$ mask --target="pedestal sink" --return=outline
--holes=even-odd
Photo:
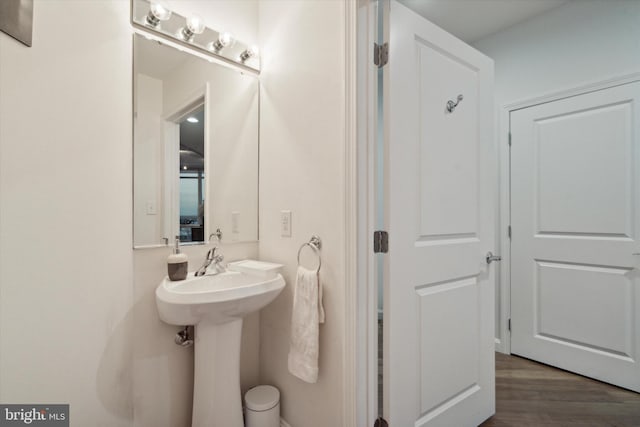
[[[277,271],[278,267],[265,268],[278,265],[253,261],[244,261],[230,266],[242,271],[228,271],[214,275],[195,277],[191,272],[185,280],[172,282],[166,277],[156,289],[156,299],[159,315],[164,322],[175,325],[194,325],[195,330],[194,353],[194,389],[192,427],[243,427],[243,422],[240,383],[240,343],[243,317],[262,308],[275,299],[285,286],[285,281]]]

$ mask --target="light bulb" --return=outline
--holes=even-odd
[[[158,26],[161,21],[165,21],[169,19],[172,14],[171,10],[166,7],[162,2],[151,2],[149,12],[146,19],[147,24],[153,27]]]
[[[243,63],[247,61],[250,58],[258,55],[259,51],[258,47],[256,45],[252,45],[247,49],[240,54],[240,61]]]
[[[222,32],[224,33],[220,33],[218,39],[214,42],[210,43],[209,49],[215,52],[218,52],[224,48],[233,44],[233,38],[231,34],[227,32]]]
[[[219,37],[219,42],[223,45],[221,46],[225,47],[231,44],[233,40],[233,38],[231,34],[227,32],[223,32]]]
[[[187,18],[185,27],[182,28],[182,36],[184,40],[190,41],[195,34],[201,34],[206,27],[204,21],[200,16],[196,15],[192,15],[188,18]]]

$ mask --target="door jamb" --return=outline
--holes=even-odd
[[[345,414],[344,426],[372,426],[378,417],[377,398],[378,388],[377,333],[377,293],[375,277],[375,262],[372,237],[375,224],[375,186],[374,163],[377,122],[377,69],[373,64],[373,44],[376,39],[378,0],[357,0],[354,7],[347,14],[352,13],[351,22],[347,22],[347,30],[354,38],[349,41],[346,54],[348,87],[353,98],[351,104],[347,101],[347,115],[351,117],[355,133],[347,134],[347,145],[352,145],[350,153],[346,156],[347,180],[347,217],[346,226],[352,228],[347,235],[347,251],[356,254],[346,259],[354,265],[347,269],[351,277],[352,292],[345,302],[348,331],[345,338],[352,337],[352,343],[345,342],[345,374],[350,380],[345,379],[345,391],[351,380],[353,400],[345,400],[346,404],[354,403],[353,413]],[[349,81],[353,75],[356,81]],[[354,322],[350,329],[349,321]]]
[[[360,185],[359,158],[360,120],[360,97],[358,71],[361,65],[359,44],[360,30],[359,5],[354,2],[344,2],[345,48],[344,56],[345,66],[345,136],[344,161],[345,245],[344,250],[345,260],[343,354],[343,426],[361,426],[361,413],[362,391],[361,381],[362,327],[366,328],[360,317],[360,296],[361,292],[360,261],[359,213],[361,208],[359,193]]]
[[[507,226],[511,224],[510,203],[510,184],[511,180],[509,135],[510,131],[510,114],[514,111],[542,104],[634,82],[640,81],[640,70],[610,77],[605,79],[601,79],[532,97],[515,102],[504,104],[498,112],[499,175],[499,204],[498,251],[502,256],[503,261],[500,266],[498,293],[500,297],[499,330],[500,336],[495,338],[495,345],[496,351],[507,354],[511,354],[511,336],[508,323],[511,316],[511,241],[507,232]]]

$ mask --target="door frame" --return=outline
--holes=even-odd
[[[377,374],[371,362],[375,354],[372,350],[372,330],[368,314],[371,296],[369,270],[373,268],[371,261],[372,253],[369,249],[368,229],[369,225],[368,216],[373,212],[369,205],[369,174],[368,154],[371,130],[375,119],[371,114],[373,90],[369,80],[371,72],[368,67],[373,57],[372,49],[367,48],[372,39],[371,13],[377,0],[358,0],[344,3],[345,57],[345,136],[344,159],[345,244],[344,248],[345,262],[343,352],[343,423],[344,427],[372,426],[375,420],[372,416],[371,399],[377,388],[377,383],[372,382]]]
[[[498,323],[500,336],[494,338],[496,351],[507,354],[511,354],[511,336],[509,328],[509,322],[511,315],[511,240],[508,234],[508,227],[511,223],[510,196],[511,171],[510,166],[510,114],[514,111],[542,104],[630,83],[640,81],[640,71],[635,71],[585,83],[527,98],[514,102],[504,104],[497,113],[498,123],[497,127],[498,131],[499,181],[498,186],[499,202],[498,213],[498,224],[496,240],[498,253],[502,256],[496,292],[499,297],[499,315]]]
[[[179,187],[180,181],[179,172],[179,122],[189,115],[196,109],[204,106],[204,149],[205,165],[204,169],[205,179],[205,188],[209,188],[209,181],[210,165],[206,160],[211,150],[209,132],[210,123],[207,117],[210,110],[210,86],[208,82],[168,108],[161,118],[163,123],[164,173],[162,193],[163,199],[164,220],[163,229],[171,243],[174,236],[179,236],[180,226],[179,218],[180,214],[180,194]],[[204,216],[205,220],[205,236],[208,236],[210,226],[209,213],[205,206]]]
[[[347,32],[346,42],[347,91],[346,204],[347,209],[346,234],[347,253],[346,262],[347,274],[351,282],[350,290],[346,290],[345,311],[345,406],[352,405],[352,409],[345,408],[344,426],[373,426],[378,415],[377,398],[378,389],[377,332],[377,296],[375,262],[372,237],[375,225],[375,161],[377,118],[377,69],[373,64],[373,44],[377,39],[377,11],[382,0],[359,0],[346,3]]]

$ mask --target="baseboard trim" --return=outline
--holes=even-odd
[[[293,427],[288,423],[282,418],[280,418],[280,427]]]

